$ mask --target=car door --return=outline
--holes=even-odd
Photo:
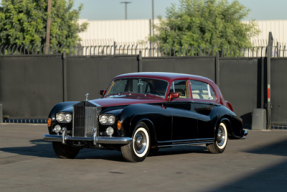
[[[170,88],[170,93],[174,92],[179,93],[179,98],[177,98],[173,100],[166,103],[166,105],[167,109],[171,111],[172,117],[172,140],[176,142],[178,140],[185,140],[192,139],[197,137],[197,116],[196,118],[197,113],[191,110],[191,101],[189,84],[189,80],[177,80],[173,82]]]
[[[214,107],[216,107],[215,103],[216,99],[216,96],[212,86],[205,82],[194,80],[190,80],[191,90],[193,102],[191,107],[194,112],[197,113],[198,120],[197,133],[198,138],[213,138],[214,136],[214,119],[211,119],[211,113]]]

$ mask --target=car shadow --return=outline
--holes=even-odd
[[[31,156],[45,158],[58,158],[54,152],[51,141],[50,143],[42,139],[38,140],[30,140],[30,143],[34,145],[32,146],[7,147],[0,148],[0,151],[4,152],[9,153],[26,156]],[[82,149],[77,156],[76,159],[102,159],[106,160],[123,162],[127,162],[123,157],[120,151],[112,150],[89,149]],[[178,155],[182,154],[195,153],[208,153],[205,146],[185,146],[183,147],[161,148],[158,152],[149,154],[149,157],[158,156]]]
[[[246,176],[237,180],[230,180],[229,183],[224,183],[224,185],[220,187],[215,188],[208,191],[213,192],[226,192],[235,191],[233,192],[254,191],[258,192],[265,191],[286,191],[287,167],[287,159],[286,161],[287,151],[286,149],[287,145],[287,139],[283,139],[271,144],[263,145],[252,149],[244,150],[244,152],[254,154],[261,155],[265,155],[261,158],[269,158],[273,156],[279,156],[279,158],[270,162],[271,165],[268,166],[264,169],[259,169],[250,174],[246,174]]]
[[[175,147],[167,148],[160,148],[158,152],[152,152],[148,155],[151,156],[158,156],[177,155],[193,153],[209,153],[206,148],[205,146],[182,146],[178,147],[174,146]]]

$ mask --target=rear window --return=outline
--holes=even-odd
[[[214,91],[212,87],[207,83],[199,81],[193,80],[189,81],[191,82],[192,95],[193,99],[213,100],[216,100],[216,96]]]

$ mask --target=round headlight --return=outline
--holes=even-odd
[[[61,130],[61,126],[60,125],[56,125],[53,130],[54,132],[59,133]]]
[[[101,124],[106,124],[108,120],[108,117],[106,115],[102,115],[102,117],[101,115],[99,120]]]
[[[63,122],[65,119],[65,115],[63,113],[60,113],[56,114],[56,120],[59,122]]]
[[[112,127],[108,127],[106,130],[107,135],[112,136],[114,132],[114,129]]]
[[[109,124],[114,124],[115,122],[115,116],[112,115],[108,117],[108,120]]]
[[[65,117],[66,122],[69,123],[70,123],[72,119],[72,115],[70,114],[66,114]]]

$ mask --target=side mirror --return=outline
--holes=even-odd
[[[104,96],[106,92],[106,90],[100,90],[100,95]]]
[[[179,93],[170,93],[169,97],[169,101],[173,101],[172,100],[179,97]]]

